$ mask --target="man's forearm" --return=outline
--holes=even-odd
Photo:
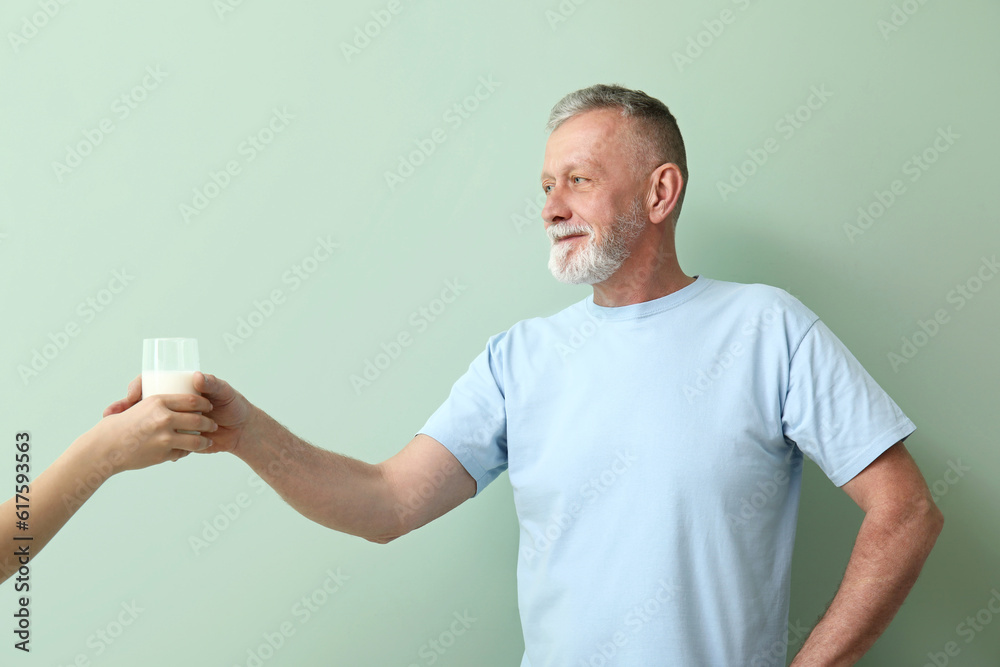
[[[919,508],[893,509],[874,508],[867,513],[859,531],[841,586],[826,612],[809,636],[790,667],[826,667],[854,665],[884,631],[900,607],[916,579],[943,526],[943,517],[936,506],[930,504]]]
[[[388,485],[377,466],[316,447],[299,438],[254,405],[252,415],[242,435],[235,453],[296,510],[308,518],[327,527],[377,542],[384,542],[398,535],[399,524]]]

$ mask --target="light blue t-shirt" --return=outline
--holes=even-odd
[[[778,287],[721,281],[698,275],[693,283],[664,297],[621,307],[598,307],[590,296],[549,317],[526,319],[493,336],[420,431],[446,446],[476,480],[478,493],[507,468],[519,521],[518,602],[526,647],[521,667],[784,666],[786,658],[790,574],[804,452],[840,487],[890,447],[916,428],[823,322],[797,299]]]

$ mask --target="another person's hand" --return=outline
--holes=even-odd
[[[254,407],[238,392],[226,382],[214,376],[196,372],[193,379],[194,388],[204,396],[211,404],[211,410],[205,410],[204,414],[218,425],[218,430],[212,433],[213,445],[199,453],[235,452],[243,432],[249,422]],[[111,404],[104,411],[105,416],[121,413],[139,402],[141,398],[141,375],[135,378],[128,386],[126,398]]]
[[[32,527],[31,558],[38,554],[73,515],[109,477],[122,471],[139,469],[167,461],[175,461],[193,451],[206,451],[213,443],[207,436],[217,431],[217,424],[209,416],[196,413],[212,411],[212,402],[201,396],[178,394],[152,396],[136,405],[137,400],[126,406],[122,401],[105,411],[105,416],[99,423],[76,439],[51,465],[40,473],[30,485]],[[27,562],[12,551],[5,557],[0,554],[0,582],[4,581]],[[0,521],[0,543],[11,544],[15,534],[15,521]],[[22,497],[16,496],[0,505],[0,516],[13,516]],[[196,435],[177,431],[199,431]]]
[[[197,412],[208,413],[213,406],[205,397],[183,394],[154,395],[118,412],[105,411],[105,417],[80,438],[93,443],[94,453],[107,467],[109,463],[112,475],[127,470],[136,470],[167,461],[175,461],[194,451],[205,451],[213,444],[209,437],[219,426],[208,416]],[[198,431],[202,434],[181,433],[177,431]]]

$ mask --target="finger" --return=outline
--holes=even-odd
[[[212,403],[206,397],[190,394],[159,394],[158,397],[162,402],[165,407],[176,412],[210,412],[214,409]]]
[[[126,408],[124,400],[119,400],[111,404],[105,409],[103,413],[103,418],[113,414],[117,414],[124,411]]]
[[[169,460],[172,462],[175,462],[180,459],[185,457],[190,453],[188,450],[174,449],[170,452]]]
[[[132,404],[139,401],[141,398],[142,386],[141,388],[142,378],[141,374],[138,375],[129,383],[125,400]]]
[[[195,389],[208,398],[215,405],[222,406],[227,404],[234,399],[234,393],[232,388],[229,384],[213,375],[201,373],[200,371],[194,374],[193,381]]]
[[[206,393],[206,379],[205,374],[199,371],[196,371],[192,378],[193,385],[196,391],[203,394]]]
[[[127,390],[126,397],[110,404],[103,412],[104,417],[114,414],[120,413],[131,407],[141,399],[141,373],[129,383]]]
[[[172,439],[171,443],[175,449],[180,449],[189,452],[199,452],[207,449],[214,444],[212,440],[204,436],[189,434],[182,434],[178,433],[175,438]]]
[[[196,453],[201,454],[211,454],[218,453],[223,451],[227,451],[222,444],[218,444],[213,440],[211,446],[205,449],[197,451]]]
[[[177,430],[190,431],[198,431],[204,433],[210,433],[216,431],[218,427],[217,423],[213,420],[203,415],[192,412],[183,412],[175,415],[171,421],[171,425]]]

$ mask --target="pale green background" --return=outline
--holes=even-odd
[[[318,445],[370,461],[384,460],[408,442],[492,335],[526,317],[549,315],[586,296],[591,288],[558,284],[547,271],[548,243],[537,215],[526,228],[513,224],[538,192],[548,110],[565,93],[601,81],[642,89],[669,104],[685,137],[692,179],[678,230],[678,255],[687,274],[783,286],[820,315],[919,427],[906,444],[931,484],[956,460],[973,468],[939,500],[947,526],[903,609],[861,665],[919,665],[951,640],[962,649],[951,665],[983,666],[1000,660],[1000,620],[966,642],[955,629],[1000,587],[996,435],[998,280],[957,312],[945,296],[1000,248],[995,209],[1000,9],[994,1],[928,2],[886,39],[878,27],[894,10],[891,2],[672,2],[585,2],[553,28],[547,15],[558,3],[402,0],[402,11],[349,63],[339,48],[385,3],[245,2],[221,18],[211,2],[70,2],[16,52],[8,37],[40,8],[36,1],[9,0],[0,11],[0,259],[3,356],[0,366],[3,447],[0,486],[13,485],[13,433],[31,430],[36,474],[93,424],[139,370],[142,337],[185,335],[199,338],[204,368],[227,380],[295,432]],[[231,456],[198,457],[116,477],[97,493],[32,565],[33,652],[25,657],[11,647],[15,595],[10,581],[0,589],[1,664],[68,665],[81,653],[95,665],[243,665],[264,634],[292,619],[297,631],[265,665],[425,665],[419,649],[466,609],[477,620],[437,665],[517,666],[522,647],[515,593],[516,521],[506,474],[479,497],[415,533],[383,547],[327,530],[299,516],[269,489],[258,495],[245,465]],[[806,468],[793,570],[791,619],[811,627],[836,591],[863,514],[810,461]],[[289,127],[188,225],[177,208],[231,158],[247,135],[265,126],[275,106],[295,115]],[[448,139],[404,184],[390,191],[383,174],[439,126]],[[877,223],[852,243],[842,228],[897,177],[908,189]],[[887,356],[941,307],[953,317],[910,363],[893,372]],[[231,351],[222,338],[276,287],[289,299],[244,344]],[[51,165],[105,117],[116,129],[61,183]],[[360,396],[348,379],[404,330],[415,340]],[[187,541],[242,492],[253,502],[208,549],[196,556]],[[715,185],[772,136],[781,149],[725,202]],[[27,385],[16,370],[71,320],[82,332]],[[949,126],[961,138],[914,184],[902,172],[902,164]],[[351,578],[306,625],[298,623],[291,606],[321,585],[328,567]],[[321,234],[342,248],[294,293],[280,276],[312,251]],[[673,57],[725,8],[736,17],[699,57],[679,72]],[[469,287],[426,331],[417,334],[409,315],[435,298],[451,278]],[[459,129],[443,123],[442,114],[490,75],[501,85]],[[90,323],[83,323],[76,304],[99,293],[117,268],[136,280]],[[168,76],[125,120],[113,115],[111,103],[140,83],[146,66],[159,66]],[[100,657],[87,639],[133,600],[145,611]],[[813,85],[834,94],[792,138],[782,139],[774,123],[805,102]]]

